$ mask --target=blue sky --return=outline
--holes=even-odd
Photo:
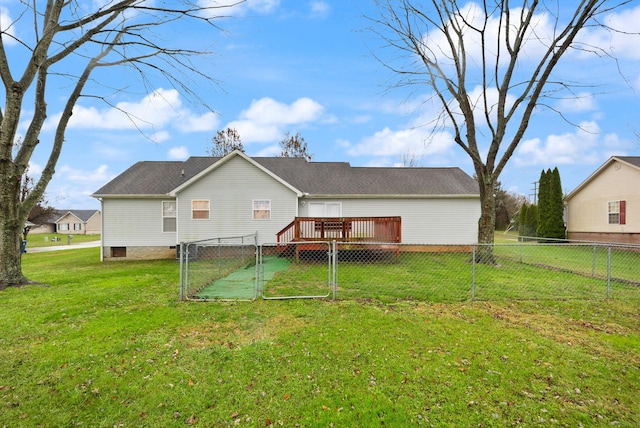
[[[453,143],[450,132],[433,133],[429,125],[438,112],[426,101],[430,88],[394,89],[395,77],[374,58],[373,53],[389,58],[390,52],[380,50],[381,40],[365,29],[371,24],[363,17],[375,15],[371,2],[350,0],[250,0],[218,22],[225,32],[175,26],[165,36],[187,41],[191,46],[212,51],[213,55],[197,60],[200,69],[220,82],[216,86],[197,81],[197,93],[216,113],[211,113],[152,75],[144,88],[130,69],[102,70],[93,77],[101,83],[87,89],[108,96],[111,106],[95,98],[82,98],[76,106],[55,176],[47,191],[49,203],[59,208],[99,208],[99,203],[89,195],[134,163],[143,160],[183,160],[190,156],[203,156],[216,132],[229,126],[238,130],[248,155],[263,156],[277,154],[278,144],[286,132],[302,134],[315,161],[346,161],[355,166],[390,166],[400,164],[403,156],[414,156],[421,166],[458,166],[472,176],[474,170],[467,155]],[[506,190],[529,196],[542,169],[559,167],[564,191],[571,191],[612,155],[640,155],[640,52],[638,35],[608,34],[594,29],[584,35],[586,41],[611,51],[617,60],[574,54],[566,58],[556,77],[585,85],[573,88],[577,98],[548,100],[552,108],[562,112],[566,120],[546,108],[536,112],[522,143],[499,179]],[[63,106],[55,85],[49,85],[49,119],[41,136],[42,146],[32,158],[31,173],[37,175],[47,160],[46,141],[52,138],[53,123]],[[619,28],[635,31],[640,20],[640,7],[633,4],[606,18]],[[2,26],[19,16],[19,0],[3,0],[0,6]],[[25,20],[10,29],[18,38],[30,31]],[[19,56],[20,45],[6,45],[9,56]],[[30,113],[26,104],[21,132],[25,131]],[[133,114],[128,119],[121,110]]]

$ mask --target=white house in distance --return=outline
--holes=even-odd
[[[401,239],[398,231],[398,242],[409,244],[469,245],[476,242],[480,205],[478,187],[475,180],[458,168],[397,168],[353,167],[347,162],[308,162],[301,158],[265,157],[251,157],[238,150],[223,157],[192,157],[185,161],[168,161],[138,162],[94,193],[101,202],[102,222],[102,259],[124,258],[135,259],[175,257],[178,243],[193,240],[246,235],[257,232],[259,244],[276,242],[279,233],[296,219],[312,217],[317,218],[401,217]]]
[[[609,159],[574,190],[565,197],[565,204],[567,211],[567,235],[570,240],[576,240],[640,244],[640,157],[624,156],[614,156]]]

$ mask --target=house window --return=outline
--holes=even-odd
[[[192,219],[201,219],[208,220],[210,211],[210,200],[192,200]]]
[[[608,204],[608,224],[626,224],[626,201],[609,201]]]
[[[162,227],[163,232],[176,232],[176,201],[162,201]]]
[[[69,224],[67,223],[62,223],[58,224],[58,230],[61,231],[68,231],[69,229]]]
[[[271,211],[271,200],[253,200],[252,202],[253,220],[269,220]]]
[[[81,231],[82,229],[82,224],[80,223],[74,223],[73,228],[74,231]]]
[[[310,202],[308,209],[308,217],[341,217],[342,211],[340,202]]]

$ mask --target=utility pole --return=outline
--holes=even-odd
[[[533,190],[533,194],[528,195],[531,196],[529,197],[533,196],[533,204],[536,205],[537,205],[538,186],[539,181],[536,181],[532,183],[534,187],[532,190]]]

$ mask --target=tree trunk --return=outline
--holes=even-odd
[[[481,204],[481,215],[478,224],[478,243],[480,244],[476,253],[476,263],[495,264],[495,259],[493,253],[495,222],[495,206],[494,183],[492,178],[486,177],[484,178],[479,178],[479,185]]]
[[[0,290],[10,286],[22,285],[28,282],[22,273],[21,264],[21,233],[24,227],[23,220],[20,219],[17,196],[19,189],[19,185],[20,181],[15,178],[6,182],[2,183],[2,189],[0,193]]]

